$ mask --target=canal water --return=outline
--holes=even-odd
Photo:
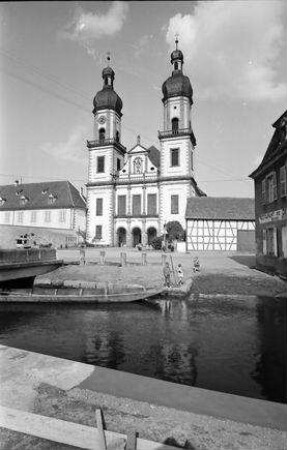
[[[287,366],[286,331],[286,300],[263,298],[239,300],[231,297],[227,299],[211,299],[159,301],[154,305],[135,303],[123,305],[58,305],[0,304],[0,344],[7,345],[59,357],[129,372],[182,384],[235,394],[286,403]]]

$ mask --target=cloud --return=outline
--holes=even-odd
[[[67,161],[76,163],[87,164],[84,156],[85,144],[88,133],[88,126],[77,126],[71,133],[67,140],[63,142],[55,144],[50,142],[44,143],[41,148],[42,151],[50,156],[55,158],[60,161]]]
[[[73,40],[86,41],[91,41],[108,36],[112,36],[119,32],[122,28],[128,12],[128,5],[126,2],[118,1],[113,1],[106,13],[102,14],[89,12],[85,12],[80,6],[77,10],[74,19],[70,25],[69,23],[68,29],[65,34],[65,36]]]
[[[179,46],[184,53],[187,69],[196,79],[199,95],[208,98],[214,98],[223,97],[255,101],[268,100],[277,100],[285,96],[287,92],[286,82],[281,81],[278,75],[280,68],[279,62],[283,55],[284,35],[285,31],[283,26],[284,2],[244,1],[236,1],[208,2],[200,2],[196,5],[192,14],[183,15],[177,14],[170,19],[166,35],[166,39],[172,50],[174,46],[174,34],[179,33]]]
[[[131,47],[135,50],[133,55],[135,58],[139,58],[144,52],[148,47],[149,49],[150,42],[154,37],[153,33],[149,35],[147,34],[143,36],[134,44],[131,44]]]

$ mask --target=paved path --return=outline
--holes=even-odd
[[[3,406],[78,423],[95,426],[95,409],[99,407],[103,409],[107,430],[125,433],[132,428],[137,430],[141,438],[177,445],[181,445],[194,450],[272,450],[286,450],[287,434],[287,405],[235,396],[171,383],[61,359],[7,347],[0,346],[1,387],[0,404]],[[0,428],[2,448],[17,450],[29,450],[33,448],[40,450],[60,449],[57,445]]]

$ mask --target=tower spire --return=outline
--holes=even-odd
[[[179,36],[177,32],[175,35],[175,38],[176,50],[178,50],[178,42],[179,42],[178,38]]]

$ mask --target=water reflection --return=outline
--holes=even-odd
[[[269,298],[261,298],[261,300],[257,305],[258,331],[260,343],[260,349],[259,354],[255,355],[256,359],[255,370],[251,375],[261,386],[261,393],[263,397],[269,396],[275,401],[283,401],[287,402],[287,345],[287,324],[287,305],[286,301],[282,301],[275,299],[271,302]]]
[[[286,343],[283,335],[286,330],[286,304],[283,300],[257,299],[259,300],[221,299],[216,298],[211,300],[169,301],[161,300],[153,305],[138,304],[120,305],[77,306],[69,305],[0,305],[0,343],[74,360],[198,387],[277,401],[286,401]]]

